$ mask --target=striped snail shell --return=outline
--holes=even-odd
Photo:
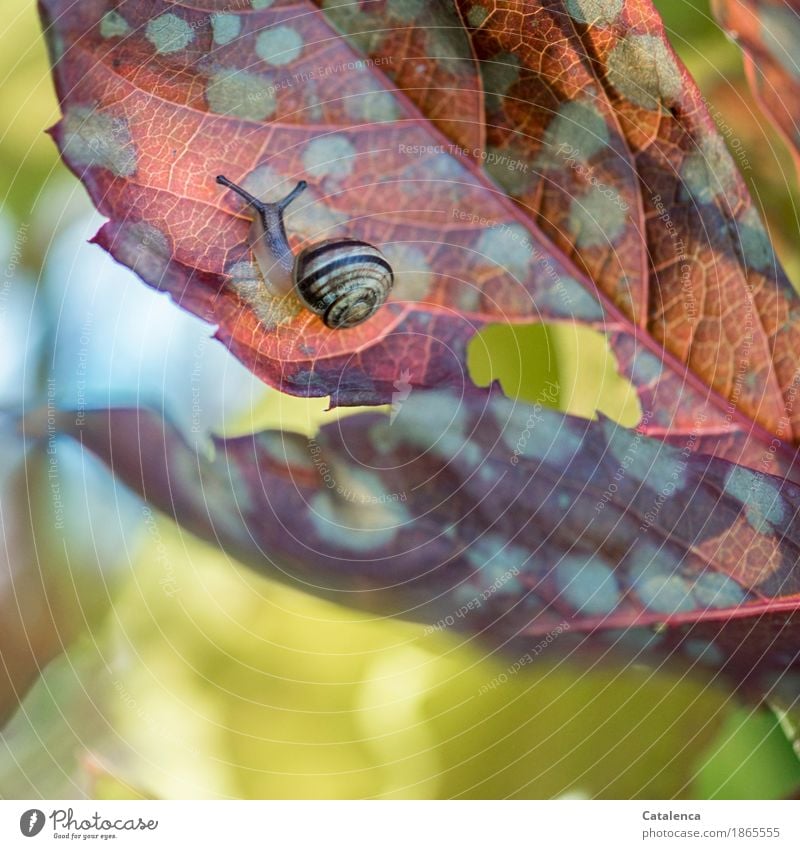
[[[262,202],[241,187],[220,174],[216,182],[236,192],[258,213],[251,229],[251,246],[264,276],[277,291],[285,293],[292,290],[310,311],[320,316],[327,327],[337,329],[353,327],[369,319],[387,299],[393,284],[393,272],[384,255],[375,246],[360,240],[344,237],[322,241],[307,246],[295,256],[292,252],[287,239],[283,219],[284,210],[308,185],[303,180],[283,199],[275,203]]]

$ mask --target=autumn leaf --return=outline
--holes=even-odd
[[[776,474],[800,476],[793,468],[800,413],[794,402],[798,384],[798,299],[775,258],[767,233],[699,93],[667,42],[658,16],[646,0],[572,0],[499,4],[387,2],[352,4],[298,2],[173,4],[157,0],[125,2],[41,0],[64,117],[53,131],[64,158],[109,220],[96,240],[149,283],[169,292],[181,305],[219,326],[216,335],[261,378],[287,393],[330,396],[333,405],[388,402],[401,373],[416,387],[465,387],[467,344],[489,322],[576,321],[606,333],[622,374],[636,387],[645,415],[642,432]],[[312,187],[288,214],[287,227],[294,245],[350,231],[382,247],[396,270],[395,296],[373,319],[352,330],[330,331],[291,296],[272,296],[254,263],[247,241],[249,211],[215,183],[221,172],[269,200],[282,195],[301,177]]]
[[[6,419],[2,423],[3,447],[3,473],[0,482],[0,520],[4,542],[0,564],[0,660],[2,664],[0,675],[0,728],[4,725],[18,705],[22,695],[38,677],[41,668],[59,651],[60,637],[51,612],[47,610],[47,599],[42,590],[43,581],[38,573],[30,524],[24,510],[24,500],[19,497],[25,482],[19,471],[23,464],[24,448],[22,441],[14,432],[13,424]],[[24,626],[26,616],[38,625],[34,628]]]
[[[404,402],[395,420],[378,413],[361,413],[324,427],[316,438],[276,430],[214,441],[213,459],[155,413],[132,409],[90,412],[82,425],[66,414],[60,426],[103,459],[117,476],[184,527],[260,571],[343,604],[423,622],[432,630],[460,630],[529,652],[545,640],[567,654],[579,649],[603,654],[616,651],[648,661],[678,656],[756,687],[797,663],[800,580],[798,569],[800,486],[716,459],[681,451],[612,423],[566,417],[542,407],[516,404],[496,393],[460,400],[453,394],[416,392]]]
[[[765,113],[780,131],[800,167],[800,61],[797,54],[800,49],[800,5],[794,0],[712,0],[712,8],[719,23],[741,46],[745,53],[745,69],[751,89]]]
[[[110,594],[120,575],[122,526],[131,524],[115,496],[119,495],[107,473],[71,440],[54,435],[46,441],[26,442],[18,431],[16,418],[4,412],[0,417],[0,525],[4,542],[0,556],[0,729],[4,726],[49,662],[62,653],[71,642],[106,613],[110,605]],[[132,531],[126,542],[135,541]],[[121,493],[123,501],[131,496]]]

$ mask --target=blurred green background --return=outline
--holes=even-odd
[[[97,572],[79,580],[81,539],[54,546],[33,524],[33,572],[42,576],[80,627],[57,629],[68,650],[51,662],[1,735],[0,796],[7,798],[63,797],[426,798],[436,797],[778,798],[800,785],[798,763],[771,715],[734,702],[726,691],[706,681],[638,667],[597,669],[545,661],[483,696],[478,690],[506,667],[509,661],[486,656],[481,647],[400,622],[376,620],[314,599],[256,576],[161,518],[150,518],[111,579]],[[71,214],[89,208],[81,189],[57,159],[54,146],[43,131],[59,117],[35,8],[31,0],[5,0],[0,35],[1,190],[6,230],[26,233],[14,285],[36,287],[48,254]],[[781,257],[794,280],[800,279],[795,177],[791,160],[745,92],[739,54],[709,20],[707,3],[663,0],[660,5],[675,44],[710,99],[752,154],[748,179],[767,216]],[[479,383],[498,377],[508,393],[533,400],[546,380],[558,380],[561,408],[587,416],[599,409],[629,425],[637,422],[637,404],[616,371],[602,336],[573,327],[487,330],[472,349],[472,374]],[[309,432],[329,417],[323,401],[303,401],[268,392],[239,428],[274,426]],[[28,480],[21,493],[46,499],[46,486]]]

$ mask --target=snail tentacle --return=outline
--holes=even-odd
[[[292,282],[291,272],[294,266],[294,257],[286,233],[283,218],[283,214],[288,205],[307,188],[307,181],[300,181],[286,197],[275,203],[262,201],[246,190],[222,175],[216,177],[217,183],[231,189],[248,203],[257,214],[252,223],[250,242],[260,268],[268,284],[277,290],[277,294],[286,294],[291,290]]]

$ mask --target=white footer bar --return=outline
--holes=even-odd
[[[800,847],[800,802],[743,802],[513,801],[421,801],[305,802],[235,801],[49,802],[29,801],[0,801],[0,847],[87,843],[119,846],[166,847],[222,845],[227,849],[242,847],[323,847],[333,849],[424,849],[431,847],[497,849],[557,847],[588,849],[623,849],[636,846],[667,847]]]

